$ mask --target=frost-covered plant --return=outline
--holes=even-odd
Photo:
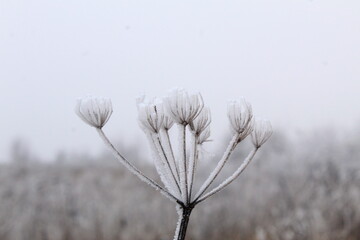
[[[228,115],[233,133],[232,138],[222,157],[215,168],[197,191],[193,189],[195,172],[199,157],[200,146],[208,141],[210,134],[209,126],[211,121],[210,110],[204,104],[202,97],[199,93],[191,94],[182,89],[174,89],[166,98],[147,101],[144,96],[137,99],[138,117],[140,126],[149,140],[154,160],[154,164],[164,186],[162,186],[146,176],[122,155],[113,145],[102,130],[112,113],[112,105],[110,99],[87,97],[78,101],[76,112],[82,120],[97,130],[100,136],[116,157],[126,168],[142,180],[159,191],[164,195],[177,204],[177,209],[179,216],[178,223],[175,233],[174,240],[184,240],[190,215],[195,206],[226,187],[238,177],[254,157],[259,148],[268,140],[272,133],[271,125],[269,121],[254,119],[251,105],[244,99],[230,102],[228,106]],[[240,166],[225,180],[219,185],[208,191],[209,188],[224,166],[239,143],[251,134],[253,148]],[[178,129],[178,152],[173,150],[174,141],[170,138],[169,131],[176,124]]]

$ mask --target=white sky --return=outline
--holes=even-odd
[[[360,126],[360,0],[235,0],[207,1],[131,0],[0,0],[0,100],[1,118],[0,159],[5,159],[12,141],[19,137],[25,138],[37,154],[44,158],[51,157],[59,150],[96,153],[103,146],[95,131],[78,119],[73,110],[76,98],[88,94],[111,97],[113,101],[114,113],[105,129],[112,139],[133,143],[144,138],[136,123],[135,96],[144,91],[150,96],[164,96],[168,89],[178,86],[194,91],[199,90],[212,110],[214,139],[219,139],[227,128],[226,109],[227,100],[244,96],[252,103],[255,114],[271,120],[275,129],[308,130],[319,127],[351,128]]]

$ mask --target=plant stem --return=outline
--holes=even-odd
[[[174,240],[185,240],[186,233],[191,212],[192,212],[193,207],[183,207],[182,210],[182,215],[178,217],[182,218],[181,219],[181,221],[180,225],[179,230],[176,234],[178,235],[174,237]]]
[[[193,182],[194,181],[195,169],[195,164],[197,160],[196,158],[197,154],[197,141],[198,137],[196,134],[192,134],[191,139],[192,137],[191,147],[192,147],[189,159],[188,176],[187,184],[188,182],[188,201],[191,202]]]
[[[186,125],[179,124],[179,164],[180,184],[182,201],[184,204],[188,203],[188,195],[187,188],[188,190],[187,183],[187,168],[186,149]]]
[[[223,189],[232,182],[241,174],[251,161],[255,155],[259,148],[260,147],[256,147],[256,148],[252,150],[244,161],[236,171],[228,178],[224,181],[218,186],[206,194],[200,197],[195,203],[195,204],[199,203],[203,201],[209,197],[215,194]]]
[[[135,175],[140,179],[154,188],[160,191],[163,195],[167,197],[171,200],[177,203],[181,203],[181,201],[174,196],[165,189],[158,184],[153,180],[146,176],[132,164],[122,155],[120,154],[110,141],[102,130],[102,129],[97,128],[97,131],[100,136],[104,142],[110,149],[119,162],[125,166],[129,171]]]
[[[235,134],[232,138],[223,156],[219,162],[218,163],[216,167],[211,173],[204,183],[203,184],[200,189],[196,195],[195,200],[195,202],[200,198],[212,183],[218,175],[228,160],[238,143],[239,137],[240,137],[239,134]]]

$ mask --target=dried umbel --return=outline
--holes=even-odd
[[[250,104],[243,98],[241,98],[240,101],[233,101],[229,102],[228,107],[228,117],[231,124],[233,130],[239,134],[241,138],[239,139],[244,139],[252,132],[253,118],[252,108]]]
[[[260,147],[269,139],[272,134],[272,127],[270,122],[271,121],[259,119],[261,120],[256,120],[254,125],[254,129],[251,135],[252,142],[254,145],[254,146],[259,148]]]
[[[204,107],[197,117],[189,124],[191,129],[192,130],[193,130],[196,135],[200,135],[201,133],[207,129],[210,124],[211,120],[210,110],[206,107]]]
[[[197,117],[201,111],[204,105],[202,97],[200,93],[191,94],[183,89],[173,89],[168,96],[164,98],[164,101],[167,113],[173,120],[179,124],[187,125]]]
[[[80,118],[90,125],[96,128],[100,136],[116,157],[128,170],[163,194],[177,204],[177,208],[179,215],[178,225],[175,232],[174,240],[184,240],[187,226],[191,212],[196,205],[223,189],[237,178],[251,161],[260,147],[268,140],[272,133],[270,122],[262,120],[254,120],[251,105],[243,99],[230,102],[228,106],[228,115],[233,134],[228,146],[215,168],[197,191],[193,187],[196,166],[199,159],[200,146],[207,142],[210,136],[210,110],[204,106],[203,100],[200,94],[190,94],[182,89],[172,90],[167,97],[146,102],[145,97],[138,98],[137,102],[139,115],[139,124],[148,138],[152,151],[155,167],[161,179],[163,186],[146,176],[121,154],[113,145],[103,132],[102,128],[108,120],[112,112],[111,101],[103,98],[87,98],[78,101],[76,111]],[[254,147],[239,167],[224,181],[210,190],[208,190],[238,145],[242,141],[250,134]],[[169,133],[174,125],[177,125],[178,135],[178,142],[171,139]],[[174,144],[178,144],[178,151],[175,157]]]
[[[106,124],[110,117],[113,111],[112,108],[112,104],[110,99],[106,98],[100,98],[88,96],[82,99],[78,99],[75,111],[80,118],[85,122],[91,126],[97,128],[101,128]]]
[[[145,131],[149,131],[153,133],[158,133],[163,127],[165,115],[164,114],[163,107],[161,103],[155,103],[155,101],[147,102],[147,104],[144,100],[143,102],[139,103],[138,104],[139,119],[140,125],[144,130]],[[165,125],[169,125],[168,121]]]

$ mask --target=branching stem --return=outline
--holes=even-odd
[[[174,169],[174,165],[170,163],[165,151],[162,143],[161,142],[160,137],[158,134],[153,136],[154,140],[155,147],[156,147],[159,154],[160,159],[164,162],[167,169],[167,172],[171,174],[170,180],[171,178],[172,180],[173,184],[174,183],[179,194],[181,194],[179,183],[176,178],[174,171],[177,171]]]
[[[163,141],[165,146],[164,147],[166,150],[166,154],[170,162],[174,164],[175,177],[176,177],[177,182],[180,182],[179,172],[178,165],[175,158],[172,146],[170,139],[168,130],[166,129],[162,131],[162,134],[164,141]]]
[[[104,142],[110,149],[113,153],[119,162],[125,166],[128,170],[139,178],[143,181],[147,183],[154,188],[160,191],[163,195],[167,197],[174,202],[178,203],[182,203],[182,202],[153,180],[146,176],[140,171],[123,156],[118,152],[118,151],[113,145],[102,130],[103,129],[97,128],[97,131]]]
[[[203,184],[200,189],[195,198],[195,202],[201,197],[215,179],[218,175],[224,166],[231,155],[235,148],[238,143],[239,138],[239,134],[235,134],[231,140],[223,156],[219,162],[218,163],[216,167],[211,173],[210,175]]]
[[[193,206],[185,206],[187,207],[182,207],[182,212],[180,216],[179,214],[179,225],[174,237],[174,240],[185,240],[186,233],[190,217],[191,213],[193,209]]]
[[[220,191],[230,184],[232,182],[241,174],[251,161],[259,148],[254,148],[249,154],[237,170],[228,178],[224,181],[218,186],[209,192],[198,199],[195,203],[196,204],[201,202]]]
[[[180,180],[180,185],[182,197],[182,199],[184,203],[188,203],[188,196],[187,192],[188,187],[187,180],[187,168],[186,149],[186,125],[179,125],[179,136],[180,134],[179,143],[180,158],[179,160]]]
[[[191,146],[192,148],[190,153],[189,162],[188,181],[188,197],[190,203],[191,201],[192,190],[194,178],[195,172],[195,166],[197,159],[197,141],[198,137],[196,133],[194,133],[191,135],[192,139]]]

